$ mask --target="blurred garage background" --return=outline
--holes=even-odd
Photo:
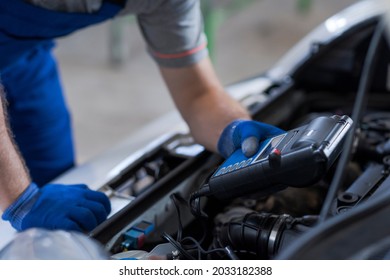
[[[78,162],[82,163],[101,153],[135,132],[146,123],[174,109],[168,93],[159,75],[157,67],[145,50],[145,45],[134,18],[128,16],[84,30],[59,40],[56,52],[59,61],[68,103],[73,115],[73,121]],[[260,74],[272,65],[291,47],[307,33],[330,16],[357,1],[355,0],[218,0],[204,0],[204,12],[216,70],[224,85]]]

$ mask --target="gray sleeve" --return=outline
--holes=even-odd
[[[137,17],[142,33],[148,45],[148,51],[158,64],[165,67],[182,67],[190,65],[197,62],[201,59],[208,55],[206,37],[203,31],[203,20],[200,8],[200,4],[198,0],[167,0],[163,1],[159,1],[161,4],[146,12],[137,14]]]

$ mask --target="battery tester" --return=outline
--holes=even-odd
[[[203,189],[202,195],[213,196],[219,199],[229,199],[257,192],[265,194],[271,194],[287,186],[302,187],[312,184],[319,180],[333,163],[341,152],[343,141],[352,124],[352,119],[345,115],[341,116],[335,115],[318,117],[306,125],[290,130],[283,134],[262,141],[258,151],[254,156],[247,158],[240,149],[235,151],[214,173],[209,179],[207,187]]]

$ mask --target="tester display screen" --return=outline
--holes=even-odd
[[[262,160],[268,157],[268,156],[276,147],[285,136],[287,134],[283,134],[278,136],[277,136],[269,140],[268,144],[263,149],[258,155],[254,161],[255,162],[261,161]]]

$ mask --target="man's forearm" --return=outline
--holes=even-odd
[[[189,110],[184,114],[185,118],[191,129],[192,134],[196,140],[207,148],[212,151],[217,151],[217,143],[223,129],[231,122],[236,119],[250,119],[249,115],[239,103],[231,98],[227,93],[222,90],[206,95],[202,95],[192,101],[191,110]]]
[[[171,93],[177,107],[190,128],[193,136],[197,142],[203,145],[208,149],[213,151],[217,151],[217,142],[222,131],[233,119],[249,119],[250,117],[246,110],[235,100],[226,93],[215,74],[212,66],[208,58],[192,66],[176,69],[162,68],[161,71]]]
[[[3,107],[4,102],[2,89],[0,89],[1,93],[0,116],[0,209],[4,210],[26,189],[30,182],[30,179],[23,160],[22,160],[18,151],[10,135],[8,127],[5,109]]]

